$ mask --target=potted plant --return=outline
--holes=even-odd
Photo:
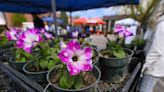
[[[90,47],[81,48],[79,43],[75,40],[72,40],[67,43],[67,47],[61,50],[61,51],[58,55],[59,59],[63,62],[61,64],[55,67],[51,70],[49,72],[47,76],[47,81],[48,79],[49,85],[53,85],[54,92],[66,92],[64,91],[70,92],[74,91],[85,92],[94,92],[94,88],[99,81],[101,76],[101,74],[98,68],[92,64],[92,48]]]
[[[20,38],[23,34],[23,31],[20,30],[16,28],[14,28],[6,32],[6,36],[8,39],[9,40],[13,42],[14,44],[14,48],[13,48],[8,52],[4,53],[4,57],[5,56],[7,61],[8,61],[11,66],[17,70],[22,70],[22,68],[24,64],[32,59],[32,55],[26,52],[26,50],[22,48],[19,48],[18,43],[19,39],[20,41],[19,36]]]
[[[13,45],[12,42],[9,41],[5,35],[5,33],[3,31],[0,35],[0,55],[3,55],[4,53],[9,51]]]
[[[124,38],[132,35],[132,33],[128,31],[127,30],[127,29],[122,26],[116,26],[116,29],[114,31],[117,38],[117,40],[115,41],[111,41],[107,38],[109,42],[106,49],[100,51],[100,58],[99,62],[101,66],[100,67],[100,68],[102,72],[102,80],[107,81],[114,83],[121,82],[124,78],[124,76],[127,70],[127,67],[130,61],[133,54],[133,51],[129,49],[125,48],[123,48],[124,42]]]
[[[49,35],[49,37],[45,37],[47,38],[43,40],[45,41],[43,41],[38,43],[38,45],[34,48],[33,49],[32,54],[34,58],[33,57],[33,61],[28,63],[24,65],[23,70],[27,75],[30,79],[36,82],[46,82],[46,76],[48,71],[57,64],[59,63],[59,59],[57,58],[57,54],[59,50],[59,46],[58,44],[54,44],[56,45],[51,47],[49,43],[50,42],[52,41],[49,41],[53,39],[51,39],[52,37],[52,35],[50,34],[47,34],[47,36]],[[46,36],[45,33],[43,34]]]

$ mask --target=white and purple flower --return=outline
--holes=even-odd
[[[127,30],[126,30],[123,32],[125,37],[133,36],[133,33]]]
[[[47,32],[44,32],[45,37],[48,39],[53,39],[54,38],[52,34]]]
[[[75,32],[71,32],[73,33],[71,34],[73,38],[77,38],[78,36],[78,31],[73,31]]]
[[[18,48],[23,48],[26,52],[31,53],[32,49],[32,48],[36,46],[38,42],[42,42],[43,40],[40,34],[39,33],[38,35],[36,30],[27,30],[26,32],[22,33],[18,40],[17,40],[16,44]]]
[[[93,69],[92,61],[91,57],[92,59],[92,49],[89,47],[87,47],[83,49],[81,48],[79,43],[75,40],[73,40],[67,43],[67,47],[61,51],[58,55],[58,56],[62,62],[66,64],[67,66],[67,68],[70,73],[70,75],[76,75],[80,73],[82,71],[88,71]]]
[[[124,26],[118,25],[117,24],[114,31],[116,34],[117,32],[120,38],[125,37],[133,36],[133,33],[127,30]]]
[[[10,29],[10,30],[6,32],[6,36],[8,40],[15,40],[16,41],[19,37],[19,33],[20,35],[22,31],[18,29],[14,28],[12,29]]]
[[[65,41],[60,41],[60,49],[62,50],[68,47],[67,46],[64,42]]]
[[[125,29],[125,27],[120,25],[116,25],[114,31],[115,33],[119,33],[124,31]]]

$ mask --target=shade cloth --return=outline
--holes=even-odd
[[[96,8],[107,7],[119,5],[132,4],[138,4],[139,2],[139,0],[56,0],[56,10],[67,11],[73,11],[84,10]],[[11,12],[29,13],[37,13],[50,12],[51,10],[51,0],[0,0],[0,11]]]

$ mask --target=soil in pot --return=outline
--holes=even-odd
[[[30,79],[36,82],[43,83],[44,82],[48,82],[46,80],[46,76],[48,72],[48,69],[41,69],[40,67],[36,67],[39,65],[35,62],[28,62],[30,63],[26,63],[23,67],[23,70]]]
[[[95,82],[96,82],[96,79],[92,73],[88,72],[83,72],[82,74],[83,78],[82,76],[83,82],[83,86],[80,88],[84,88],[90,85]],[[59,83],[58,76],[54,75],[54,76],[51,80],[51,81],[54,85],[59,86]],[[76,88],[71,88],[74,89]]]
[[[32,64],[28,66],[27,71],[32,72],[39,72],[48,71],[47,67],[46,69],[43,69],[37,66],[39,65],[36,64]]]
[[[61,72],[59,68],[55,67],[51,71],[49,71],[48,75],[47,75],[47,80],[48,80],[48,82],[51,84],[53,91],[53,92],[95,92],[96,88],[98,87],[96,86],[98,84],[99,81],[101,76],[101,73],[99,70],[95,65],[92,71],[88,71],[88,72],[81,72],[81,77],[77,77],[80,76],[80,75],[77,75],[75,76],[75,81],[79,81],[79,78],[81,79],[81,82],[80,83],[82,83],[82,84],[80,84],[81,86],[77,86],[81,88],[75,89],[76,84],[71,84],[73,86],[69,87],[69,89],[68,88],[62,88],[62,87],[60,87],[61,85],[60,84],[61,83],[61,80],[60,80],[61,79],[61,75],[58,74],[61,74]],[[78,85],[79,85],[79,82],[75,82],[78,83]],[[69,75],[69,73],[68,74]],[[70,83],[70,82],[69,82]],[[62,84],[63,85],[63,84]],[[65,85],[66,85],[66,84]]]

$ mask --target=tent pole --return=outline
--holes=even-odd
[[[56,16],[56,0],[51,0],[51,5],[53,16],[53,21],[54,19],[53,24],[55,28],[55,36],[58,37],[57,27]]]

